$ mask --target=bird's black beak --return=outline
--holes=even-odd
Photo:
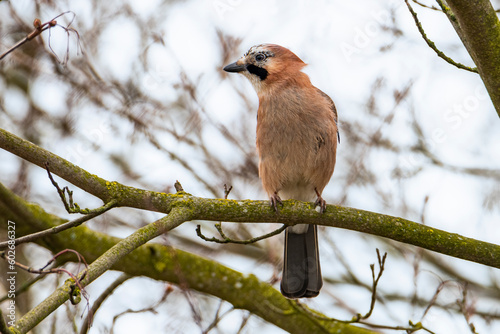
[[[245,70],[246,70],[246,66],[242,64],[237,64],[237,62],[234,62],[224,67],[223,70],[227,72],[241,72]]]

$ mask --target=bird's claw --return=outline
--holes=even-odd
[[[281,199],[277,193],[276,191],[271,197],[270,195],[270,206],[274,209],[277,214],[278,212],[278,202],[282,207],[283,205],[283,203]]]
[[[324,213],[326,210],[326,202],[321,196],[319,192],[315,189],[317,196],[317,198],[315,202],[315,207],[318,206],[320,207],[320,213]]]

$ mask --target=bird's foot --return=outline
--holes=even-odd
[[[315,207],[318,206],[320,207],[320,213],[324,213],[326,210],[326,202],[321,196],[321,195],[315,187],[315,191],[317,195],[317,198],[315,202]]]
[[[270,197],[270,206],[274,209],[277,214],[278,212],[278,202],[282,207],[283,205],[283,203],[281,199],[277,193],[278,192],[273,192],[275,193],[271,196]]]

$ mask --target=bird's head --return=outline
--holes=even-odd
[[[242,74],[248,78],[258,93],[270,88],[279,83],[291,78],[295,77],[306,64],[290,50],[281,46],[273,44],[261,44],[252,47],[237,61],[222,68],[228,72],[237,72]]]

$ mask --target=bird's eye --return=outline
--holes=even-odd
[[[255,56],[256,61],[260,61],[258,62],[265,60],[266,58],[267,57],[263,54],[260,54],[260,53]]]

